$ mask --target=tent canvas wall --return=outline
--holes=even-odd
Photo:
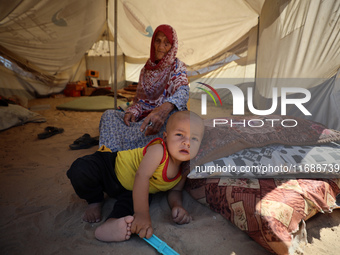
[[[312,114],[312,116],[306,116],[295,107],[288,107],[287,115],[302,117],[323,123],[332,128],[340,129],[340,89],[339,85],[340,57],[340,1],[329,1],[324,1],[271,1],[266,1],[261,12],[267,15],[260,15],[260,30],[257,65],[257,76],[255,102],[259,108],[268,109],[271,103],[272,88],[277,87],[279,92],[282,87],[300,87],[308,89],[311,93],[311,100],[304,105]],[[296,94],[290,97],[297,98],[301,95]]]
[[[340,129],[339,84],[336,74],[339,69],[340,60],[339,17],[339,0],[277,0],[240,0],[188,1],[174,0],[166,5],[161,1],[151,0],[146,1],[134,0],[100,0],[96,1],[84,0],[70,0],[50,1],[46,0],[8,1],[0,0],[0,94],[7,96],[11,94],[23,94],[28,97],[53,93],[62,91],[68,81],[81,80],[87,66],[92,60],[86,53],[99,40],[114,40],[114,4],[117,3],[117,43],[122,52],[119,64],[121,77],[125,72],[125,80],[137,81],[140,70],[149,55],[150,39],[155,28],[160,24],[171,24],[177,31],[179,42],[178,57],[188,65],[192,97],[199,93],[195,81],[201,80],[213,86],[219,81],[234,84],[245,90],[250,86],[255,89],[254,104],[259,109],[268,109],[272,102],[272,87],[304,87],[312,92],[312,97],[307,107],[312,113],[312,119],[335,129]],[[97,60],[91,63],[103,69],[103,75],[108,76],[112,86],[114,66],[103,63],[113,57],[112,49],[106,57],[95,56]],[[293,108],[287,113],[299,116],[300,111]],[[224,100],[228,100],[228,91],[226,91]]]

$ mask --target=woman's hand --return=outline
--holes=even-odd
[[[167,102],[156,108],[146,117],[141,126],[141,132],[142,132],[147,128],[145,132],[145,136],[157,134],[160,130],[163,125],[169,114],[174,108],[175,106],[171,103]],[[151,124],[151,125],[148,124],[152,123]]]
[[[124,123],[128,126],[130,126],[130,122],[135,122],[135,120],[136,122],[135,117],[132,113],[128,112],[124,115]]]

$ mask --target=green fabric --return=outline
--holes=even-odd
[[[84,111],[104,111],[108,109],[113,109],[115,108],[114,101],[114,97],[110,96],[91,96],[87,97],[80,97],[76,99],[66,103],[57,106],[56,108],[60,110],[65,110]],[[122,100],[118,99],[117,100],[117,107],[122,104],[126,103],[127,102]]]

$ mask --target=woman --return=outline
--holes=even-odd
[[[126,150],[144,146],[149,141],[157,137],[162,137],[167,119],[173,112],[187,110],[187,104],[189,97],[189,88],[185,64],[176,57],[178,46],[177,36],[175,31],[170,25],[161,25],[156,28],[151,41],[150,57],[141,71],[137,88],[137,93],[132,106],[127,109],[125,113],[113,110],[108,110],[102,115],[100,123],[100,135],[99,146],[104,145],[114,151]]]

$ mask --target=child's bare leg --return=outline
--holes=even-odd
[[[118,218],[111,218],[107,220],[107,221],[97,228],[95,232],[95,236],[98,240],[106,242],[115,242],[124,241],[129,239],[131,235],[131,224],[134,220],[133,216],[124,216],[126,217]]]
[[[102,203],[100,202],[98,203],[94,203],[88,204],[88,206],[83,216],[83,219],[85,222],[94,223],[101,221],[101,217]]]

